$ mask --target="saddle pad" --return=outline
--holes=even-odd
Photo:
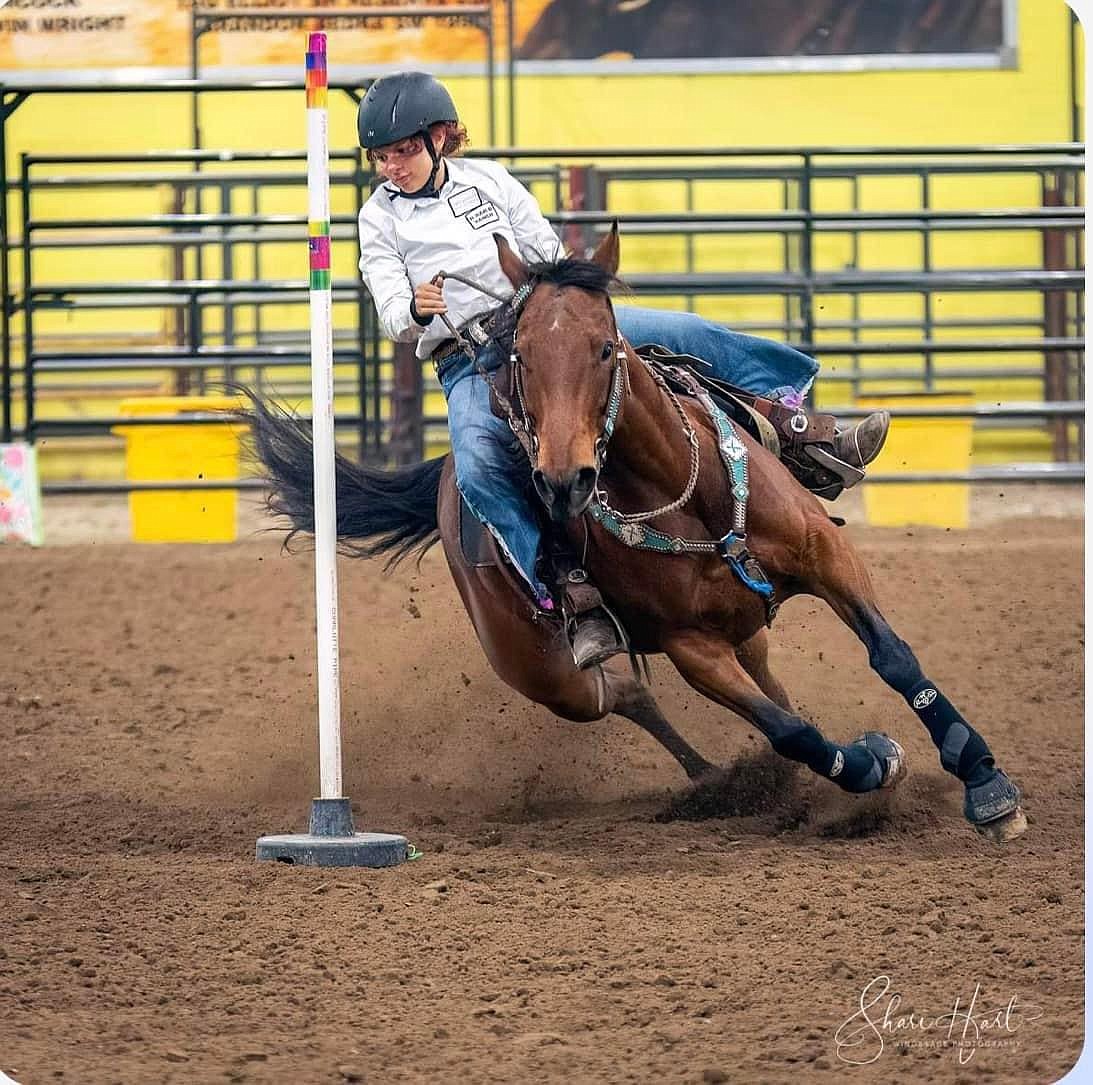
[[[494,548],[487,529],[468,507],[464,499],[460,495],[459,508],[459,527],[461,551],[466,563],[472,567],[487,567],[496,565]]]

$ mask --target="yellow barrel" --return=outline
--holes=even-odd
[[[112,431],[126,438],[126,479],[133,481],[213,480],[238,478],[240,445],[238,428],[230,423],[211,421],[207,423],[121,425]],[[161,490],[129,493],[132,540],[139,542],[225,542],[236,540],[237,493],[233,490]],[[118,410],[124,416],[183,416],[237,407],[238,399],[226,396],[161,397],[123,399]]]
[[[969,417],[905,418],[893,418],[885,448],[869,468],[869,475],[888,475],[934,473],[966,474],[970,468],[973,436],[973,419]],[[862,488],[867,522],[879,526],[925,525],[966,529],[969,521],[969,484],[964,482],[944,483],[874,483],[867,481]],[[859,406],[871,409],[892,408],[922,408],[971,406],[975,400],[969,392],[909,392],[861,397],[857,402]]]

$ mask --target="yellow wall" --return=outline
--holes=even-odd
[[[804,145],[955,145],[1066,141],[1070,139],[1069,10],[1061,0],[1020,0],[1016,70],[633,76],[522,76],[518,88],[518,138],[522,146],[765,147]],[[19,151],[62,153],[124,152],[185,147],[190,143],[190,103],[187,95],[110,95],[84,94],[34,96],[8,121],[8,175],[16,175]],[[305,144],[305,113],[300,93],[206,94],[202,106],[203,143],[210,148],[299,149]],[[38,281],[169,278],[170,260],[161,249],[104,250],[39,254],[33,270]],[[933,254],[935,267],[1030,266],[1039,261],[1039,233],[939,234]],[[168,185],[127,192],[97,191],[36,196],[37,215],[48,217],[163,212],[171,205]],[[710,235],[694,240],[695,269],[779,270],[782,243],[774,237]],[[938,181],[933,194],[934,206],[956,208],[1038,206],[1039,184],[1013,176],[984,183],[962,178]],[[108,336],[128,330],[166,336],[170,325],[161,312],[44,315],[37,325],[43,334]],[[780,186],[767,182],[711,181],[694,188],[695,209],[720,211],[773,209],[780,206]],[[682,241],[624,236],[623,271],[683,269],[687,259]],[[953,315],[1039,314],[1043,296],[1032,292],[988,297],[956,294],[935,300]],[[912,235],[878,234],[862,238],[859,267],[914,268],[921,266],[921,245]],[[683,184],[613,186],[612,207],[619,210],[684,209]],[[699,299],[697,311],[728,322],[779,317],[782,303],[774,298]],[[866,179],[860,205],[885,211],[919,206],[917,186],[904,179]],[[486,144],[484,83],[466,76],[449,82],[477,146]],[[355,105],[336,91],[330,97],[331,147],[355,146]],[[306,268],[303,244],[280,246],[262,268],[269,278],[303,278]],[[923,302],[916,296],[876,295],[862,300],[864,316],[919,315]],[[848,235],[818,238],[815,254],[819,268],[844,267],[850,255]],[[816,185],[816,207],[832,210],[850,207],[846,183],[831,181]],[[265,195],[262,211],[303,211],[303,188],[284,188]],[[345,241],[334,246],[335,277],[355,276],[355,245]],[[848,316],[848,297],[818,298],[820,319]],[[267,318],[267,324],[300,328],[307,319],[302,306]],[[1036,364],[1037,355],[979,358],[983,367]],[[502,82],[497,103],[500,143],[507,142],[505,89]],[[1037,396],[1036,381],[1027,388],[1008,385],[1010,399]],[[351,210],[351,195],[335,192],[335,211]],[[11,200],[13,234],[20,232],[17,198]],[[219,264],[211,257],[203,273],[219,276]],[[976,364],[976,358],[952,356],[954,365]],[[826,396],[844,398],[845,386],[833,386]],[[657,300],[657,304],[684,306],[681,298]],[[330,55],[337,57],[337,34],[331,34]],[[536,193],[550,206],[545,186]]]

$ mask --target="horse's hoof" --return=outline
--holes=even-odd
[[[1014,812],[1001,818],[982,824],[974,825],[977,831],[992,842],[998,844],[1003,844],[1013,840],[1022,835],[1028,829],[1028,821],[1022,808],[1018,806]]]
[[[1002,770],[997,770],[993,776],[983,784],[966,788],[964,810],[965,816],[979,832],[996,843],[1004,843],[1021,835],[1027,828],[1027,820],[1020,806],[1020,791]]]
[[[906,755],[901,745],[883,732],[867,732],[853,742],[852,745],[864,745],[877,759],[881,767],[881,779],[876,789],[886,789],[895,787],[907,774],[908,770]]]

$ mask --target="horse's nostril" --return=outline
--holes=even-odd
[[[554,520],[561,521],[580,514],[590,501],[596,482],[597,474],[594,468],[587,467],[578,469],[561,480],[555,479],[542,470],[537,469],[532,472],[533,485],[543,505]]]
[[[553,504],[555,496],[552,488],[542,470],[537,469],[532,472],[533,485],[538,495],[545,505],[549,507]]]
[[[573,486],[574,490],[582,494],[585,494],[591,491],[595,485],[596,479],[596,470],[591,467],[585,467],[578,470],[576,473]]]

